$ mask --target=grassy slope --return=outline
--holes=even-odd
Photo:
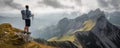
[[[39,44],[41,43],[37,44],[39,43],[33,41],[29,42],[25,42],[23,38],[22,37],[15,34],[15,33],[20,32],[24,32],[22,30],[15,28],[13,28],[10,24],[6,23],[2,24],[0,24],[0,48],[55,48],[55,47],[43,44]]]

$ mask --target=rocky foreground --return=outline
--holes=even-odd
[[[38,43],[33,41],[27,42],[24,37],[23,35],[18,35],[18,33],[24,32],[22,30],[12,27],[10,24],[6,23],[3,24],[0,24],[0,48],[56,48],[52,46],[51,46]]]

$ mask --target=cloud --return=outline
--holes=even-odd
[[[99,5],[104,8],[109,6],[110,5],[106,2],[108,1],[102,0],[98,0]]]
[[[3,8],[8,6],[9,7],[15,9],[19,9],[19,10],[23,7],[19,4],[14,2],[14,0],[0,0],[0,8],[3,9]]]
[[[47,6],[50,6],[56,8],[62,8],[66,7],[59,2],[57,1],[59,0],[42,0],[42,2],[38,2],[39,4],[42,3]]]
[[[110,3],[115,9],[120,9],[120,0],[111,0]]]
[[[96,0],[98,1],[98,5],[103,8],[105,8],[115,10],[120,10],[120,0]]]
[[[59,0],[41,0],[43,1],[39,1],[38,4],[41,5],[49,6],[55,8],[62,8],[63,9],[68,8],[75,9],[73,8],[75,7],[62,4]]]
[[[82,5],[81,0],[73,0],[75,1],[77,5],[81,6]]]

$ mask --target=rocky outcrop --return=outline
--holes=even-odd
[[[28,41],[25,40],[28,39],[24,37],[26,37],[25,34],[21,33],[24,31],[13,27],[11,27],[13,26],[8,23],[3,23],[5,24],[0,24],[0,48],[57,48],[55,46],[45,45],[47,44],[38,43],[32,40]]]

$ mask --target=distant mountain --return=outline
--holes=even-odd
[[[120,41],[119,43],[120,38],[119,40],[120,36],[119,38],[120,34],[120,29],[114,25],[113,25],[106,19],[104,14],[101,14],[97,19],[95,18],[92,19],[96,19],[95,23],[96,21],[96,25],[89,31],[78,31],[76,34],[77,40],[84,46],[82,47],[89,48],[119,48],[120,46]]]
[[[67,18],[67,17],[62,19],[55,25],[49,26],[47,27],[43,30],[38,30],[35,32],[43,32],[39,34],[38,34],[40,38],[45,38],[46,40],[52,37],[56,36],[60,36],[64,34],[70,34],[77,30],[78,30],[83,26],[85,25],[83,24],[86,20],[86,23],[89,18],[90,19],[97,18],[93,20],[95,21],[101,14],[105,14],[105,16],[108,20],[109,22],[120,28],[120,26],[119,19],[120,21],[119,17],[120,19],[119,13],[120,15],[120,12],[112,12],[110,13],[101,11],[100,9],[95,9],[97,10],[92,10],[89,12],[85,14],[79,16],[73,19],[71,19]],[[92,22],[93,21],[89,20],[90,22],[91,24]],[[49,33],[51,34],[46,34]]]
[[[76,30],[75,28],[73,32],[67,32],[67,31],[63,34],[60,36],[51,38],[51,39],[48,40],[51,41],[70,41],[77,46],[80,47],[82,46],[84,48],[119,48],[120,44],[119,39],[120,41],[119,37],[120,39],[119,35],[120,37],[120,29],[116,26],[109,22],[105,15],[103,11],[100,11],[100,9],[96,9],[95,11],[91,11],[87,14],[84,15],[89,17],[86,17],[88,18],[84,17],[86,18],[85,21],[83,17],[82,23],[78,23],[83,25],[80,25],[80,26],[73,23],[74,26],[79,26]],[[69,27],[67,26],[71,23],[68,21],[67,25],[64,25],[64,20],[63,22],[62,22],[64,26],[62,27],[64,28]],[[79,22],[79,18],[81,17],[77,18]],[[67,21],[67,19],[63,19],[65,20]]]
[[[45,36],[47,36],[47,34],[46,33],[48,33],[48,31],[51,33],[50,35],[52,35],[52,36],[49,36],[49,38],[54,37],[54,36],[60,36],[65,34],[71,34],[71,33],[74,33],[76,30],[79,30],[82,26],[84,26],[84,23],[86,20],[93,19],[93,18],[98,18],[100,14],[100,15],[104,12],[100,11],[100,9],[96,9],[95,11],[91,11],[88,14],[83,14],[83,15],[79,16],[74,19],[68,19],[68,18],[64,18],[59,21],[57,25],[54,25],[54,27],[49,27],[45,29],[45,31],[43,32],[43,34],[46,34]],[[53,30],[48,30],[49,28]],[[95,20],[92,20],[95,21]],[[44,35],[43,36],[44,36]]]

